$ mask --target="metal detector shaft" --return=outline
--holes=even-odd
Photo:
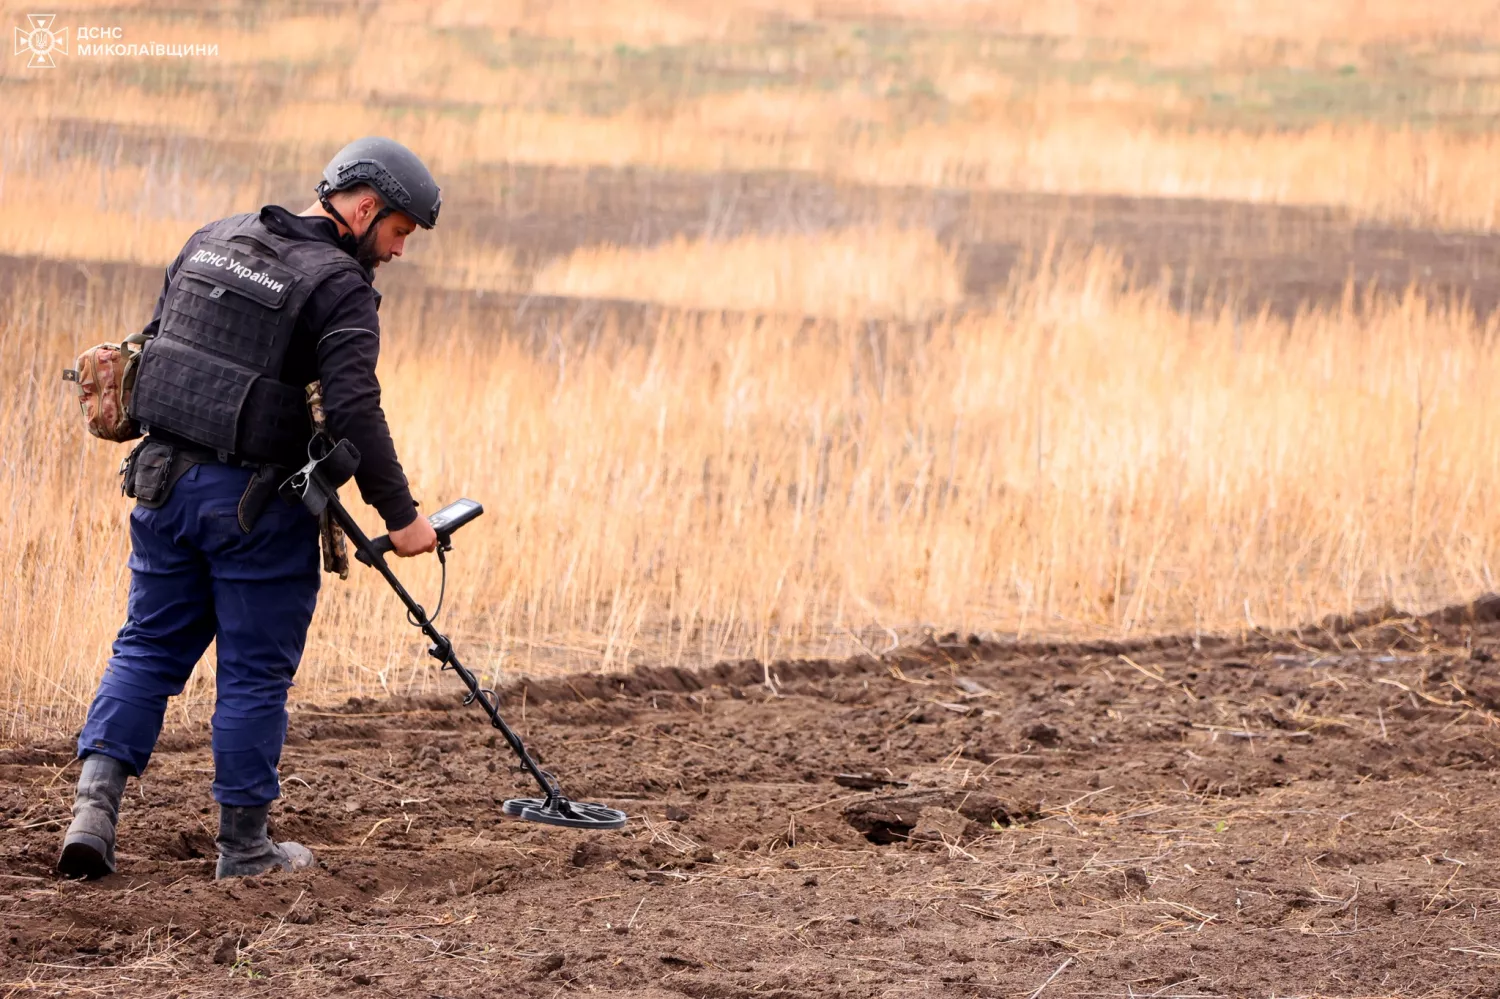
[[[388,565],[383,553],[375,548],[332,489],[327,493],[327,508],[334,520],[363,556],[360,560],[378,570],[407,608],[415,623],[430,640],[429,655],[438,660],[444,669],[452,669],[470,692],[464,703],[478,701],[489,717],[493,726],[499,730],[519,758],[523,767],[536,781],[549,803],[561,798],[561,791],[552,778],[536,764],[521,740],[499,714],[496,694],[481,687],[475,675],[460,662],[449,639],[437,630],[422,607],[408,592]]]

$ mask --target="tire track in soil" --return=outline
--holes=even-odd
[[[166,739],[144,781],[131,783],[122,815],[121,874],[90,884],[61,883],[49,873],[76,774],[65,742],[0,751],[0,977],[6,995],[316,995],[545,996],[591,991],[640,997],[889,996],[1094,995],[1500,995],[1500,880],[1491,831],[1500,821],[1496,776],[1500,599],[1417,618],[1388,609],[1291,633],[1247,638],[1009,647],[946,636],[878,658],[770,664],[730,662],[699,672],[661,669],[524,684],[506,690],[506,708],[574,796],[626,806],[633,821],[624,833],[587,834],[502,820],[499,802],[525,788],[479,714],[450,697],[351,703],[293,714],[275,831],[316,847],[322,870],[215,884],[207,743],[202,732]]]

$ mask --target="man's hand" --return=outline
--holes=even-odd
[[[437,544],[437,536],[427,517],[419,515],[413,522],[403,528],[389,532],[389,538],[397,555],[403,557],[409,557],[434,551]]]

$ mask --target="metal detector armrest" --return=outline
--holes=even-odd
[[[463,498],[444,506],[429,518],[442,548],[451,547],[451,535],[484,512],[482,505],[474,500]],[[388,534],[371,539],[368,550],[356,547],[355,558],[363,564],[372,565],[374,556],[388,554],[395,550]]]

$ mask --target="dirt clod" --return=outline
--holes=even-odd
[[[1036,723],[1025,728],[1022,732],[1022,737],[1040,746],[1047,747],[1056,746],[1061,740],[1061,732],[1055,727],[1045,723]]]
[[[212,955],[212,959],[215,964],[231,964],[235,962],[238,952],[238,936],[227,935],[223,937],[216,943]]]
[[[605,863],[616,858],[617,852],[612,844],[595,840],[585,840],[578,843],[571,855],[570,861],[573,866],[582,868]]]

